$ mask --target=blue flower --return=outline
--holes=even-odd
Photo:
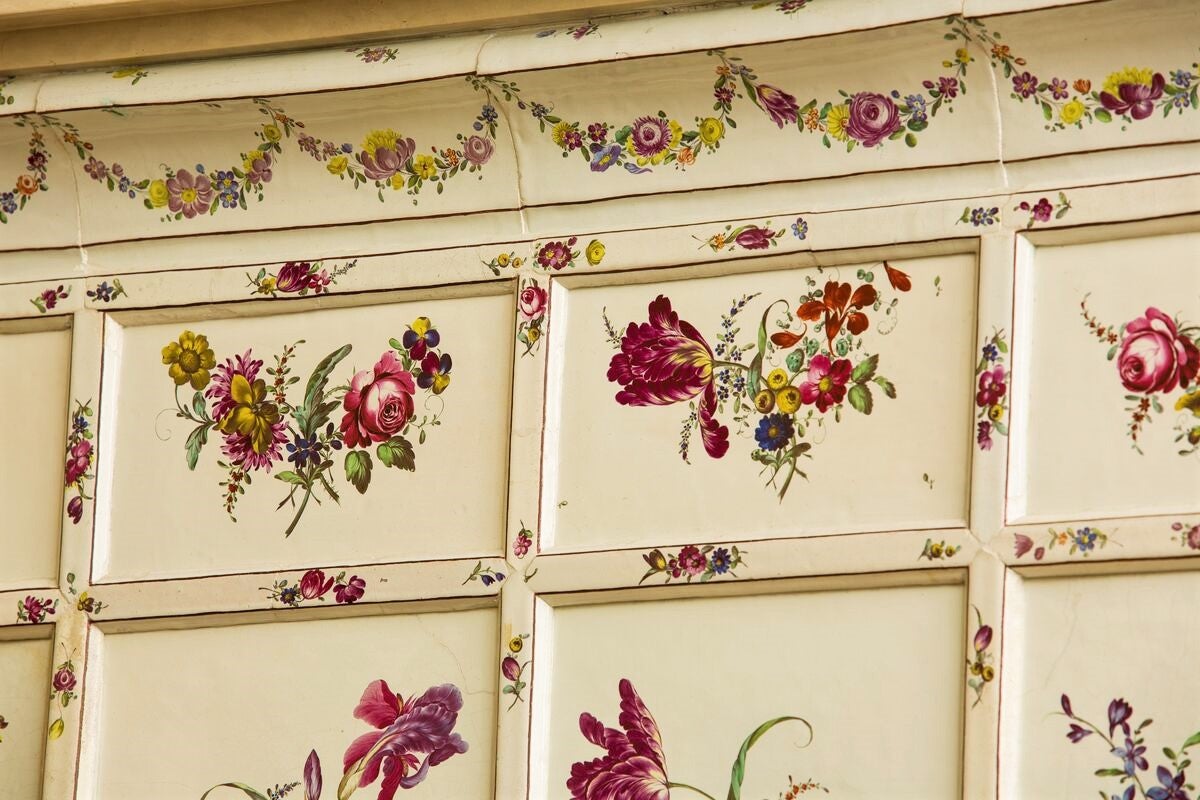
[[[791,227],[793,234],[800,240],[805,240],[808,230],[808,223],[802,218],[798,217]]]
[[[996,222],[999,211],[998,206],[987,210],[981,207],[972,210],[970,214],[970,221],[973,226],[991,225]]]
[[[85,416],[81,415],[76,415],[73,421],[73,425],[76,430],[85,430],[89,425]]]
[[[10,214],[17,212],[17,204],[14,193],[10,192],[6,192],[4,193],[0,193],[0,210]]]
[[[286,587],[279,592],[279,601],[287,605],[297,605],[300,597],[298,587],[291,586],[293,587]]]
[[[618,144],[614,143],[607,146],[597,144],[591,145],[592,156],[590,167],[591,171],[596,172],[603,172],[619,162],[619,158],[623,148]]]
[[[731,559],[729,551],[724,548],[718,548],[710,554],[709,563],[714,574],[724,574],[730,569],[731,563]]]
[[[927,118],[926,101],[923,95],[916,94],[906,96],[905,101],[911,112],[911,118],[915,121],[925,121]]]
[[[92,297],[100,301],[105,302],[111,301],[113,294],[113,287],[108,284],[107,281],[103,281],[94,288],[96,289],[87,291],[88,296]]]
[[[1130,776],[1135,775],[1135,771],[1148,769],[1148,762],[1144,755],[1146,747],[1137,744],[1127,736],[1124,747],[1117,747],[1112,750],[1112,754],[1123,760],[1126,774]]]
[[[755,432],[756,439],[761,449],[769,451],[775,451],[784,448],[791,439],[794,432],[792,417],[779,413],[763,416]]]
[[[1146,795],[1149,800],[1189,800],[1188,794],[1184,789],[1185,775],[1182,770],[1172,777],[1171,771],[1160,765],[1155,773],[1162,787],[1154,787],[1147,790]]]
[[[549,113],[549,109],[544,105],[537,102],[533,102],[530,108],[531,114],[536,118],[540,119],[544,117]]]
[[[1175,70],[1170,73],[1172,81],[1177,87],[1185,88],[1189,86],[1194,76],[1190,72],[1183,70]]]
[[[554,29],[547,29],[537,32],[535,35],[536,38],[545,38],[554,35],[557,31]]]
[[[1074,535],[1074,542],[1081,552],[1087,552],[1094,549],[1098,534],[1089,527],[1084,527],[1076,531]]]
[[[307,463],[318,464],[321,459],[321,448],[319,442],[296,435],[294,442],[286,444],[286,448],[289,453],[288,460],[294,463],[299,468],[303,468]]]
[[[983,356],[990,362],[994,362],[999,356],[999,351],[996,345],[992,343],[987,343],[982,349]]]
[[[344,153],[351,153],[353,150],[353,146],[350,142],[346,142],[341,145],[341,151]]]
[[[482,119],[487,122],[494,122],[499,118],[496,110],[492,105],[488,104],[482,107],[481,114]]]
[[[213,187],[217,192],[222,206],[226,208],[233,208],[238,205],[239,193],[236,175],[231,171],[218,170],[213,177]]]

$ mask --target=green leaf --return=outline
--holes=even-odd
[[[862,383],[871,380],[874,376],[876,372],[879,358],[878,355],[873,355],[858,364],[854,369],[851,376],[851,380],[856,383]]]
[[[848,400],[851,406],[861,413],[869,415],[873,408],[873,399],[869,388],[864,384],[855,384],[850,389],[848,393]]]
[[[1116,777],[1123,776],[1127,773],[1122,769],[1108,768],[1096,770],[1094,774],[1098,777]]]
[[[897,395],[895,385],[889,380],[882,376],[875,376],[874,381],[882,390],[887,397],[891,399],[895,399]]]
[[[289,484],[305,486],[304,480],[297,472],[286,470],[275,474],[274,478]]]
[[[1189,737],[1180,748],[1181,751],[1185,751],[1191,747],[1196,745],[1200,745],[1200,730]]]
[[[1007,353],[1009,349],[1007,343],[1002,339],[998,338],[994,340],[997,347],[1000,352]]]
[[[789,716],[784,716],[767,721],[761,725],[745,740],[731,769],[731,780],[727,800],[740,800],[742,787],[745,778],[746,762],[749,750],[770,730],[777,725],[787,721],[798,721],[805,725],[809,732],[809,742],[812,738],[812,727],[807,721],[799,717]]]
[[[352,450],[346,454],[345,463],[346,478],[357,489],[360,494],[364,494],[370,482],[372,463],[369,452],[362,450]]]
[[[911,148],[916,147],[918,142],[917,138],[913,133],[909,132],[904,135],[904,140],[907,146]]]
[[[194,470],[198,462],[200,451],[207,442],[209,426],[208,424],[203,424],[196,427],[188,437],[185,444],[187,463],[190,470]]]
[[[1108,110],[1101,108],[1093,111],[1093,115],[1099,122],[1108,123],[1112,121],[1112,116]]]
[[[217,785],[211,788],[202,795],[200,800],[204,800],[215,790],[221,788],[232,788],[241,790],[245,795],[253,800],[270,800],[265,795],[245,784],[237,782],[230,782]]]
[[[351,352],[352,346],[347,344],[323,358],[314,369],[309,379],[306,389],[303,407],[310,410],[314,409],[321,398],[329,377],[335,366]]]
[[[412,444],[402,437],[392,437],[389,441],[379,444],[377,454],[382,464],[387,467],[394,467],[408,471],[415,471],[415,454]]]

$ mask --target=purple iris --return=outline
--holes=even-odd
[[[1148,769],[1148,761],[1143,755],[1147,748],[1138,744],[1126,736],[1125,747],[1117,747],[1112,750],[1112,754],[1124,760],[1124,768],[1127,775],[1133,776],[1138,769],[1143,770]]]
[[[1170,771],[1162,766],[1158,766],[1156,774],[1161,786],[1153,787],[1146,791],[1146,795],[1149,800],[1191,800],[1184,788],[1185,774],[1182,770],[1173,777]]]
[[[1114,699],[1110,704],[1108,708],[1108,715],[1110,726],[1110,737],[1114,733],[1116,728],[1120,727],[1128,737],[1130,730],[1128,721],[1132,716],[1132,707],[1123,699]]]

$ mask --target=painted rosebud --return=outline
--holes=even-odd
[[[508,656],[503,659],[502,664],[502,673],[509,681],[517,681],[520,676],[520,666],[515,658]]]
[[[977,652],[982,652],[988,648],[992,640],[992,628],[987,625],[983,625],[978,630],[974,638],[974,646]]]
[[[52,680],[52,685],[55,690],[59,692],[69,692],[76,686],[76,677],[72,670],[64,667],[55,673]]]

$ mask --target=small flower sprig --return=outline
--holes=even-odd
[[[1178,521],[1172,524],[1171,529],[1177,534],[1171,537],[1173,541],[1178,541],[1181,547],[1188,548],[1195,550],[1200,550],[1200,523],[1188,523]]]
[[[785,233],[785,229],[781,228],[776,230],[771,228],[771,221],[767,220],[762,225],[750,224],[734,227],[730,224],[725,225],[723,230],[703,240],[692,237],[701,243],[700,250],[707,246],[714,253],[725,250],[732,251],[741,248],[747,250],[761,250],[776,246]],[[808,232],[806,223],[803,232]],[[797,233],[797,238],[805,238]],[[803,223],[799,218],[796,224]],[[794,226],[796,231],[800,231],[798,227]]]
[[[248,285],[254,288],[253,294],[277,297],[279,293],[294,294],[302,297],[311,292],[318,295],[329,292],[329,286],[336,285],[338,278],[348,273],[356,267],[358,259],[352,259],[330,270],[324,268],[325,261],[306,262],[287,262],[274,273],[270,273],[264,268],[260,268],[256,275],[252,276],[247,273]]]
[[[111,285],[107,280],[99,282],[94,289],[87,290],[87,296],[100,302],[109,303],[119,297],[128,295],[119,278],[113,278]]]
[[[639,586],[652,576],[662,574],[666,576],[663,584],[668,584],[675,580],[683,579],[690,584],[696,577],[702,583],[726,574],[734,578],[739,577],[733,570],[745,564],[744,558],[746,551],[741,550],[735,545],[728,548],[709,545],[701,547],[691,545],[683,547],[677,554],[667,556],[657,548],[641,556],[649,568],[639,581]]]
[[[1031,537],[1023,534],[1016,534],[1014,538],[1014,550],[1016,558],[1021,558],[1032,551],[1034,559],[1039,561],[1043,559],[1047,551],[1059,547],[1069,547],[1068,556],[1080,553],[1086,558],[1095,550],[1105,548],[1109,541],[1109,536],[1098,528],[1086,526],[1077,529],[1068,527],[1060,531],[1050,528],[1047,535],[1046,544],[1035,548],[1035,542]]]
[[[135,85],[141,80],[150,76],[151,72],[142,66],[136,65],[131,65],[109,71],[109,75],[114,79],[119,80],[129,78],[131,85]]]
[[[345,52],[354,54],[358,59],[367,64],[374,63],[386,63],[395,60],[398,55],[398,49],[393,47],[379,46],[372,47],[364,46],[347,48]]]
[[[798,800],[798,798],[811,792],[822,792],[828,794],[830,790],[823,786],[818,782],[814,781],[810,778],[803,781],[797,781],[789,774],[786,789],[780,793],[779,800]],[[798,2],[803,3],[808,0],[789,0],[792,2]],[[786,3],[782,2],[778,4],[782,6]]]
[[[590,21],[585,23],[562,29],[547,29],[541,30],[534,34],[536,38],[540,39],[554,37],[560,33],[571,36],[571,38],[577,41],[594,34],[598,33],[600,27]]]
[[[1025,229],[1030,229],[1036,224],[1049,222],[1051,218],[1060,219],[1065,216],[1072,207],[1064,192],[1058,192],[1058,202],[1052,203],[1047,197],[1042,197],[1035,203],[1031,205],[1028,201],[1022,201],[1013,207],[1013,211],[1028,212],[1029,218],[1025,225]]]
[[[516,255],[515,251],[509,251],[500,253],[485,261],[481,259],[481,263],[488,267],[494,275],[498,276],[502,274],[502,270],[510,267],[514,269],[519,269],[524,263],[524,258]]]
[[[540,285],[535,277],[521,279],[518,295],[518,326],[516,335],[517,341],[525,347],[521,357],[529,356],[534,353],[544,336],[546,328],[546,318],[548,298],[547,290]]]
[[[74,524],[78,524],[82,518],[84,500],[94,499],[87,492],[87,483],[94,478],[94,474],[90,471],[95,461],[96,453],[93,441],[94,436],[89,421],[93,414],[90,398],[85,404],[75,400],[75,409],[71,416],[71,423],[66,445],[64,483],[65,490],[74,492],[74,496],[67,503],[66,512]]]
[[[524,679],[525,670],[529,667],[531,661],[527,660],[523,663],[518,662],[518,656],[525,647],[525,640],[530,639],[530,634],[520,634],[509,639],[501,663],[501,673],[507,682],[502,689],[502,694],[510,694],[514,697],[507,710],[512,710],[518,702],[524,702],[523,692],[529,684]]]
[[[478,561],[474,568],[468,577],[463,581],[461,585],[465,585],[469,582],[479,580],[485,586],[489,586],[503,582],[507,576],[502,572],[497,571],[491,567],[484,567],[482,561]]]
[[[513,554],[516,558],[521,559],[527,555],[533,544],[533,532],[525,526],[522,520],[520,529],[512,545]]]
[[[927,539],[919,559],[924,559],[932,561],[941,560],[952,557],[961,549],[953,545],[947,545],[945,541],[934,542],[932,539]]]
[[[355,574],[347,579],[344,570],[332,577],[327,577],[322,569],[310,569],[297,581],[291,581],[286,578],[282,578],[274,582],[271,587],[259,587],[268,593],[268,598],[290,607],[299,607],[304,601],[314,601],[325,602],[326,596],[332,591],[336,604],[353,604],[365,595],[366,581]]]
[[[57,306],[59,300],[67,299],[70,295],[71,287],[60,284],[56,287],[43,290],[35,297],[30,300],[31,304],[35,306],[39,312],[43,314]]]
[[[17,623],[39,624],[43,622],[47,616],[55,614],[59,603],[58,598],[39,598],[33,595],[27,595],[23,601],[17,601]]]
[[[996,207],[987,208],[983,207],[977,207],[973,209],[969,207],[964,207],[961,217],[956,221],[956,224],[965,223],[970,223],[973,227],[988,226],[999,223],[1000,219],[1000,209]]]
[[[76,598],[76,609],[81,612],[92,614],[100,613],[108,605],[90,596],[88,591],[78,592],[74,585],[76,577],[72,571],[67,574],[68,591],[71,597]]]
[[[1107,730],[1075,714],[1069,696],[1063,693],[1060,701],[1062,712],[1070,721],[1066,737],[1074,745],[1093,735],[1104,741],[1110,754],[1121,760],[1121,767],[1096,769],[1094,775],[1100,778],[1119,778],[1119,785],[1126,787],[1120,795],[1111,795],[1116,800],[1189,800],[1189,792],[1195,792],[1196,786],[1187,781],[1185,770],[1192,763],[1186,751],[1200,744],[1200,731],[1193,734],[1176,750],[1164,746],[1162,752],[1170,762],[1170,768],[1160,764],[1154,772],[1159,785],[1147,789],[1140,774],[1150,769],[1144,732],[1152,723],[1152,719],[1145,719],[1135,727],[1131,726],[1133,707],[1123,698],[1112,699],[1107,710]]]
[[[51,691],[49,698],[58,710],[58,718],[51,723],[48,729],[48,740],[55,740],[62,736],[65,729],[65,723],[62,713],[78,696],[76,690],[77,680],[73,658],[74,652],[67,653],[64,648],[65,660],[57,666],[51,680]]]
[[[992,663],[992,654],[988,652],[993,636],[993,631],[991,627],[983,623],[982,615],[977,606],[972,605],[977,619],[977,628],[972,641],[974,652],[973,658],[969,657],[966,661],[968,671],[972,677],[967,681],[968,685],[975,692],[976,697],[972,707],[979,705],[982,701],[984,688],[996,678],[995,669]]]
[[[1009,408],[1008,377],[1005,364],[1009,347],[1004,329],[994,329],[993,334],[982,346],[975,373],[977,383],[976,400],[976,441],[980,450],[990,450],[992,446],[992,432],[1004,437],[1008,435],[1007,419]]]

